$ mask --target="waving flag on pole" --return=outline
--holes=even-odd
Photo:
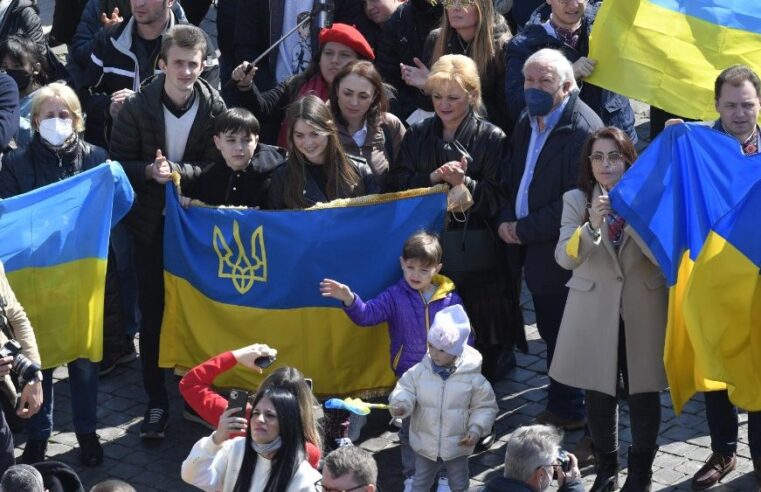
[[[741,328],[735,322],[747,322],[748,318],[728,309],[731,304],[718,302],[721,294],[713,290],[722,282],[736,282],[737,278],[715,278],[713,283],[702,280],[689,287],[691,277],[699,271],[702,279],[709,259],[716,255],[708,252],[698,261],[708,237],[714,245],[716,233],[747,256],[741,268],[745,285],[752,285],[759,273],[751,265],[756,264],[751,248],[741,239],[751,233],[746,222],[729,219],[727,215],[745,200],[749,193],[761,180],[761,155],[744,156],[737,140],[711,128],[694,124],[668,126],[639,158],[610,194],[613,209],[620,213],[642,238],[657,259],[670,287],[669,309],[664,360],[675,410],[679,411],[695,392],[725,389],[726,372],[717,369],[727,363],[726,356],[732,354],[738,346],[715,346],[709,340],[731,341],[733,336],[716,332],[709,336],[705,330],[725,330],[732,322],[732,330],[745,331],[748,340],[750,330],[759,330],[759,323]],[[725,316],[728,322],[711,327],[691,324],[690,320],[705,310],[714,310],[717,316]],[[761,374],[761,358],[757,358],[747,371]],[[728,275],[734,270],[727,268],[716,275]],[[741,298],[751,303],[751,292]],[[739,257],[735,256],[727,261],[737,261]]]
[[[56,367],[79,357],[99,362],[102,358],[102,333],[106,267],[110,228],[130,210],[134,193],[120,165],[113,162],[104,164],[75,176],[16,197],[0,200],[0,256],[14,292],[26,311],[34,330],[44,368]]]
[[[588,79],[590,83],[648,103],[678,115],[700,120],[716,118],[714,106],[714,82],[720,71],[734,64],[745,64],[761,74],[761,10],[758,2],[745,0],[605,0],[600,6],[591,35],[589,57],[598,61],[596,69]]]
[[[353,324],[337,300],[321,297],[318,284],[326,276],[345,283],[365,299],[373,297],[400,278],[399,258],[404,240],[419,228],[441,232],[446,211],[446,192],[439,188],[335,201],[323,208],[294,211],[264,211],[236,208],[180,207],[174,186],[167,191],[164,258],[165,306],[161,337],[160,366],[190,368],[216,354],[257,342],[267,344],[279,350],[276,364],[296,367],[313,380],[315,392],[322,395],[375,394],[391,389],[395,381],[388,364],[389,342],[386,325],[364,329]],[[256,386],[263,378],[246,369],[235,369],[217,379],[220,386]]]

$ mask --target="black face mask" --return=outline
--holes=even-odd
[[[6,73],[12,78],[13,78],[17,85],[20,92],[23,92],[28,87],[31,82],[31,75],[22,69],[5,69]]]

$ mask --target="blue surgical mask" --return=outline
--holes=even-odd
[[[533,117],[544,116],[548,114],[551,110],[554,102],[553,99],[554,93],[550,93],[541,89],[533,88],[524,89],[525,100],[529,115]]]

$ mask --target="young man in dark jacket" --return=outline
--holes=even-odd
[[[219,155],[212,138],[216,117],[226,109],[218,92],[204,80],[199,78],[204,69],[204,57],[207,50],[205,34],[195,26],[176,26],[164,35],[158,64],[164,73],[156,77],[125,102],[116,119],[111,142],[111,157],[122,164],[137,195],[136,203],[125,221],[135,238],[135,256],[140,294],[139,300],[142,317],[140,348],[144,384],[149,401],[140,433],[143,438],[163,438],[168,418],[168,396],[164,381],[166,371],[158,367],[159,344],[164,302],[163,271],[163,214],[166,184],[175,170],[185,179],[191,180],[199,175],[204,167],[215,161]]]
[[[139,90],[142,83],[157,73],[160,46],[164,35],[175,25],[187,25],[186,21],[177,20],[172,10],[174,0],[130,0],[132,17],[128,20],[103,29],[96,35],[89,62],[82,80],[76,82],[88,117],[86,140],[96,145],[107,146],[110,128],[127,97]],[[219,70],[217,58],[212,43],[204,33],[207,48],[204,54],[204,67],[201,76],[216,90],[219,86]]]
[[[521,72],[524,63],[529,56],[543,48],[559,49],[573,65],[575,79],[580,88],[580,99],[596,112],[606,126],[614,126],[623,130],[633,142],[637,143],[637,135],[634,128],[635,116],[627,97],[601,88],[583,81],[594,71],[596,62],[588,58],[589,50],[589,35],[600,3],[589,0],[573,0],[569,3],[564,3],[560,0],[549,0],[535,11],[523,30],[512,39],[507,48],[505,87],[509,119],[513,122],[517,121],[525,105],[523,94],[523,76]]]
[[[508,199],[500,215],[498,234],[507,244],[520,246],[526,282],[534,302],[538,331],[547,344],[547,369],[551,364],[568,291],[565,285],[571,274],[556,263],[554,253],[559,236],[563,193],[576,187],[581,149],[590,134],[603,126],[602,121],[580,98],[570,63],[559,50],[543,49],[529,57],[522,69],[525,74],[525,90],[528,108],[521,115],[512,135],[512,155],[503,167],[502,180]],[[550,424],[569,430],[581,428],[585,422],[582,390],[561,384],[550,377],[547,408],[537,419],[538,423]]]

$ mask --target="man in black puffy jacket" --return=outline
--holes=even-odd
[[[143,438],[163,438],[168,418],[168,396],[164,380],[166,371],[158,367],[159,344],[164,302],[163,269],[163,214],[166,184],[175,170],[185,179],[192,180],[219,156],[212,139],[216,117],[225,110],[225,105],[217,91],[208,82],[199,78],[204,68],[204,57],[207,49],[205,33],[194,26],[176,26],[164,36],[158,64],[164,73],[155,77],[138,92],[126,100],[115,121],[111,142],[111,157],[121,163],[136,193],[136,201],[125,222],[134,235],[140,306],[142,317],[140,348],[144,385],[149,401],[140,433]]]
[[[130,0],[132,17],[125,21],[100,30],[95,37],[89,62],[84,75],[77,83],[84,109],[88,117],[86,140],[96,145],[107,146],[109,132],[112,124],[127,97],[140,89],[142,83],[157,73],[160,48],[163,36],[175,25],[187,25],[187,21],[178,20],[171,9],[175,0]],[[201,76],[217,90],[219,84],[219,66],[214,48],[209,38],[204,33],[207,48],[204,53],[204,66]]]

